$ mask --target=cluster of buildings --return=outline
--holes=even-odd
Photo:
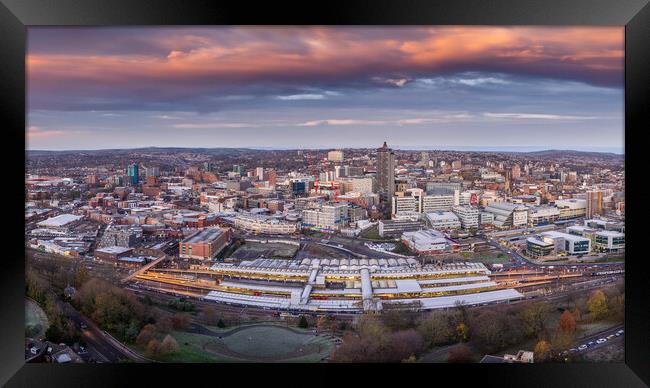
[[[148,155],[145,164],[132,158],[98,167],[79,167],[75,160],[68,168],[44,168],[41,175],[27,175],[26,236],[31,246],[57,253],[73,255],[95,255],[94,248],[102,257],[150,257],[137,251],[151,244],[165,244],[164,253],[197,259],[216,258],[236,232],[273,235],[296,235],[306,230],[357,236],[365,228],[376,226],[380,237],[399,239],[415,253],[456,252],[458,245],[446,236],[482,230],[518,228],[607,216],[622,219],[624,214],[623,171],[614,165],[605,166],[587,161],[540,159],[502,155],[394,151],[385,143],[375,150],[273,151],[272,155],[261,151],[244,156],[212,156],[189,153]],[[624,231],[584,224],[585,229],[531,237],[529,252],[542,256],[560,251],[577,254],[586,250],[614,252],[624,248]],[[581,239],[589,240],[586,248]]]
[[[526,253],[535,257],[542,257],[554,255],[583,255],[595,252],[613,253],[625,251],[625,243],[624,224],[616,222],[607,221],[599,219],[584,220],[583,225],[574,225],[567,227],[564,232],[554,231],[549,231],[543,232],[537,237],[527,237]]]

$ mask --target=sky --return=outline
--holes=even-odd
[[[622,153],[624,145],[624,27],[481,27],[455,26],[421,27],[240,27],[29,27],[27,63],[27,149],[54,150],[160,147],[342,148],[347,147],[378,147],[385,141],[394,148],[465,149],[562,149],[595,150]]]

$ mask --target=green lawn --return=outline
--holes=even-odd
[[[176,340],[179,346],[179,351],[172,355],[156,357],[156,361],[167,362],[196,363],[235,362],[248,362],[252,361],[263,362],[318,362],[333,350],[333,344],[324,338],[315,336],[308,330],[291,330],[281,327],[269,325],[251,325],[247,328],[228,335],[234,328],[219,329],[209,328],[220,334],[224,334],[222,340],[215,336],[176,331],[170,333]],[[137,351],[144,354],[144,349],[137,347],[133,347]]]

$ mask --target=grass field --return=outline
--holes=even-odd
[[[179,346],[179,352],[170,355],[157,357],[156,360],[161,362],[194,363],[264,362],[304,362],[309,363],[318,362],[331,353],[334,347],[332,341],[323,337],[313,335],[310,331],[265,324],[214,330],[214,335],[208,335],[192,333],[181,331],[174,331],[169,334],[176,339]],[[145,349],[133,348],[142,354]]]
[[[510,260],[509,259],[506,255],[497,255],[499,256],[491,255],[487,255],[483,254],[481,255],[477,255],[475,261],[480,262],[484,264],[499,264],[506,263]]]
[[[30,299],[25,299],[25,325],[26,329],[30,327],[35,329],[31,332],[33,337],[39,337],[43,335],[49,326],[49,322],[47,317],[45,313],[41,307],[37,303]],[[39,330],[34,330],[40,328]]]

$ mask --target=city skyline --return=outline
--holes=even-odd
[[[28,34],[28,103],[27,148],[31,150],[60,150],[156,147],[257,148],[373,148],[384,139],[392,148],[470,149],[489,151],[563,149],[623,153],[623,28],[619,27],[263,27],[30,28]]]

